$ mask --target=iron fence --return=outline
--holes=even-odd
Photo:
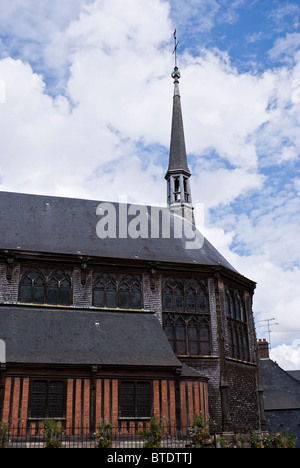
[[[88,428],[81,427],[70,430],[64,430],[56,440],[58,448],[97,448],[99,441],[95,432],[90,432]],[[18,430],[11,430],[7,442],[7,448],[45,448],[47,444],[47,439],[42,430],[34,431],[27,428],[18,428]],[[113,432],[111,448],[134,449],[140,449],[145,447],[145,441],[140,432],[135,430],[124,433],[123,429],[115,428]],[[164,431],[163,437],[158,448],[167,449],[177,448],[186,449],[191,448],[191,439],[189,433],[189,428],[183,428],[179,431],[175,429],[169,429]]]

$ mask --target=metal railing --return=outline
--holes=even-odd
[[[98,444],[97,433],[91,432],[86,428],[79,427],[71,430],[66,429],[55,439],[59,448],[97,448]],[[10,431],[8,439],[7,448],[45,448],[47,443],[47,439],[42,430],[37,431],[33,431],[27,428],[20,428]],[[112,439],[112,444],[111,448],[122,448],[127,449],[136,448],[140,449],[145,447],[145,441],[139,431],[133,430],[124,433],[123,428],[114,428]],[[188,428],[184,428],[180,431],[168,427],[164,432],[163,437],[158,448],[175,448],[188,449],[191,445],[191,441]]]

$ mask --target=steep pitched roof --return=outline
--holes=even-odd
[[[100,218],[97,212],[99,205],[104,206],[101,202],[97,201],[23,194],[16,193],[0,192],[0,250],[21,251],[32,253],[45,253],[115,259],[131,259],[155,262],[179,263],[197,265],[222,266],[237,273],[227,260],[203,237],[199,231],[194,231],[195,241],[175,233],[178,217],[168,208],[161,209],[161,215],[171,223],[171,237],[163,238],[160,224],[160,233],[151,236],[151,228],[156,227],[155,207],[136,206],[135,209],[140,211],[149,228],[149,236],[145,238],[120,237],[118,234],[120,226],[120,209],[128,212],[129,206],[116,203],[108,204],[115,209],[117,238],[111,238],[99,239],[96,230]],[[134,218],[128,215],[128,223]]]
[[[1,306],[0,311],[0,338],[6,342],[6,359],[8,363],[83,365],[136,366],[145,366],[171,368],[181,368],[181,364],[174,354],[157,317],[151,313],[136,313],[109,311],[70,309],[6,306]]]

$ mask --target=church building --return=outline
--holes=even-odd
[[[83,428],[93,432],[99,419],[108,419],[120,432],[142,427],[155,415],[171,431],[184,430],[193,424],[193,418],[201,412],[209,418],[216,432],[238,432],[264,428],[264,413],[252,305],[255,283],[236,271],[195,227],[190,180],[191,174],[187,161],[179,84],[180,73],[176,65],[173,75],[174,83],[173,111],[169,163],[166,173],[167,206],[162,208],[47,196],[0,192],[0,421],[10,424],[15,431],[34,431],[43,418],[58,418],[71,435]]]

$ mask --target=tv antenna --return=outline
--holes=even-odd
[[[270,323],[276,320],[275,318],[270,318],[272,319],[261,320],[257,322],[266,322],[266,324],[268,331],[268,338],[269,348],[271,351],[271,327],[274,325],[278,325],[278,323]]]

